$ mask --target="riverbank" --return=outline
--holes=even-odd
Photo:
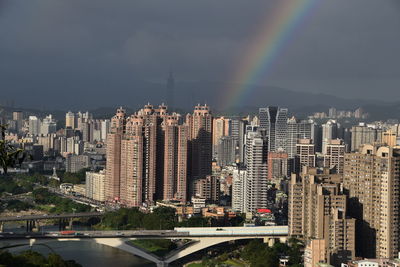
[[[219,264],[225,264],[226,266],[235,267],[245,267],[250,265],[247,263],[238,259],[229,259]],[[194,262],[190,262],[182,266],[185,267],[204,267],[208,265],[204,264],[203,265],[203,261],[192,261]]]
[[[34,245],[31,249],[46,256],[50,253],[55,253],[61,256],[65,260],[73,260],[85,267],[113,266],[124,267],[155,267],[155,264],[139,257],[115,248],[105,246],[89,241],[65,241],[61,242],[51,242],[46,244],[46,246]],[[17,248],[9,249],[10,253],[16,254],[29,249],[27,246],[22,248]]]

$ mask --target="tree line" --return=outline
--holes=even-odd
[[[212,218],[208,218],[195,216],[187,219],[178,220],[178,216],[174,213],[177,211],[173,208],[167,207],[157,207],[150,213],[141,212],[138,208],[122,208],[116,211],[108,212],[104,215],[102,221],[96,227],[100,229],[108,229],[131,230],[137,229],[156,230],[162,229],[165,230],[170,230],[176,227],[206,227],[231,226],[238,226],[242,224],[244,220],[243,217],[239,216],[225,220],[219,220]]]

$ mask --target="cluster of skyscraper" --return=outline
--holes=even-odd
[[[87,111],[83,113],[79,112],[75,113],[71,112],[67,112],[65,118],[65,127],[62,132],[58,132],[57,134],[49,135],[42,135],[38,137],[41,143],[45,144],[45,148],[49,147],[51,148],[65,157],[69,155],[82,155],[87,149],[87,143],[105,142],[110,125],[110,120],[101,120],[93,119],[93,115]]]
[[[321,261],[339,265],[358,256],[369,258],[390,259],[396,258],[399,252],[400,170],[400,147],[392,145],[395,140],[394,136],[385,136],[380,143],[362,145],[356,152],[345,153],[343,172],[338,174],[336,169],[308,167],[304,167],[301,173],[292,175],[289,187],[289,227],[291,235],[304,238],[308,243],[306,251],[306,266],[312,266]]]
[[[28,153],[32,156],[29,161],[24,162],[23,167],[35,169],[35,171],[50,170],[54,167],[58,170],[64,169],[68,172],[77,172],[81,169],[90,167],[95,170],[104,168],[105,164],[105,149],[103,146],[106,139],[110,124],[110,120],[104,120],[94,119],[91,113],[87,112],[83,113],[79,112],[75,113],[69,112],[65,114],[65,127],[60,126],[52,114],[42,117],[35,115],[29,115],[28,117],[26,112],[18,111],[14,111],[7,121],[7,134],[6,139],[16,146],[20,146]]]
[[[151,204],[158,200],[177,200],[185,203],[189,196],[193,196],[197,183],[211,174],[212,148],[212,116],[208,106],[196,106],[193,113],[187,115],[184,122],[180,115],[176,113],[168,113],[167,107],[163,105],[156,108],[149,104],[131,116],[127,116],[123,109],[118,109],[116,114],[111,120],[111,126],[107,141],[107,157],[105,186],[106,190],[106,199],[111,200],[116,200],[128,206],[140,206],[144,204]]]
[[[245,212],[255,212],[259,209],[267,209],[269,204],[267,200],[268,183],[276,179],[281,179],[288,176],[293,172],[300,168],[299,161],[304,160],[298,157],[298,141],[306,139],[312,147],[312,152],[314,156],[314,147],[313,140],[317,140],[317,125],[312,121],[299,121],[294,118],[288,119],[288,111],[286,108],[270,107],[265,108],[260,108],[258,119],[251,122],[241,120],[240,123],[246,125],[241,128],[240,139],[238,143],[239,149],[238,166],[233,175],[233,191],[238,193],[232,195],[232,206],[234,210]]]
[[[290,234],[304,239],[307,245],[306,254],[306,266],[314,266],[319,262],[329,262],[336,266],[357,256],[385,258],[395,258],[399,251],[399,243],[400,195],[399,191],[400,177],[400,149],[397,145],[398,125],[385,126],[360,124],[349,129],[343,128],[334,120],[329,120],[320,126],[311,120],[298,121],[294,118],[289,118],[287,109],[272,107],[259,109],[259,121],[246,126],[240,146],[244,146],[243,164],[238,165],[233,172],[232,209],[248,213],[272,207],[268,200],[268,190],[272,182],[285,187],[287,177],[292,177],[288,184],[289,190],[289,222]]]

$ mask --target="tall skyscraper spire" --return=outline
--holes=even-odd
[[[166,105],[168,105],[169,109],[172,110],[174,109],[174,92],[175,82],[173,74],[172,70],[171,72],[170,70],[169,75],[167,80],[166,91]]]

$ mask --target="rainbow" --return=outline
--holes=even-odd
[[[258,32],[244,56],[234,73],[234,77],[235,85],[228,89],[224,90],[224,94],[222,108],[227,109],[233,107],[245,99],[251,92],[251,85],[257,84],[261,79],[265,79],[269,73],[275,61],[289,42],[294,32],[315,7],[318,0],[277,0],[280,4],[273,10],[273,16],[268,16],[264,24],[260,27],[262,31]]]

